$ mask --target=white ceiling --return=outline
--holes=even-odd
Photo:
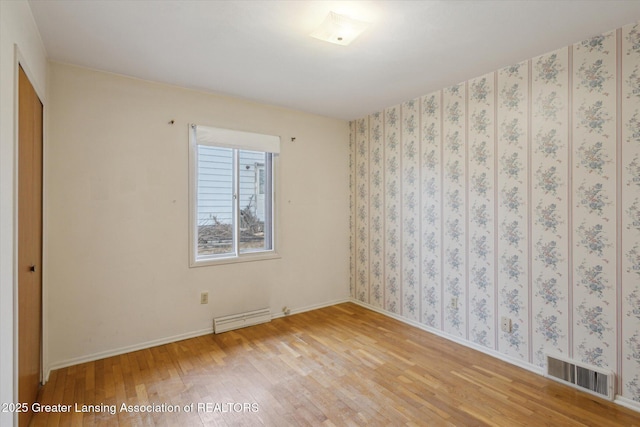
[[[640,0],[569,1],[344,1],[209,1],[29,0],[48,55],[52,60],[195,89],[224,94],[342,119],[354,119],[416,97],[582,40],[594,35],[640,20]],[[330,10],[373,23],[369,29],[349,47],[333,45],[308,36],[324,19]]]

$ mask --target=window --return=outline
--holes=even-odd
[[[280,137],[195,125],[190,125],[190,206],[191,266],[269,258],[275,256],[274,221],[274,161],[279,151]]]

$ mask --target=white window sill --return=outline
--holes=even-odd
[[[279,259],[282,257],[277,252],[273,251],[267,251],[269,252],[248,253],[238,256],[203,259],[190,262],[190,268],[209,266],[229,264],[260,261],[265,260]]]

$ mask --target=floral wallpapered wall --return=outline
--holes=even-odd
[[[640,403],[640,24],[634,24],[389,108],[351,123],[352,277],[351,290],[353,298],[504,355],[520,363],[543,367],[546,353],[554,353],[613,371],[617,376],[618,396]],[[503,332],[499,325],[502,317],[511,319],[511,332]]]

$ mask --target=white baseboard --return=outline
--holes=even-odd
[[[532,372],[539,375],[544,376],[544,369],[540,367],[515,359],[491,349],[486,348],[473,343],[448,334],[442,331],[403,317],[394,313],[388,312],[378,307],[350,298],[351,302],[358,305],[417,328],[441,337],[466,347],[474,349],[503,361]],[[634,411],[640,412],[640,403],[618,395],[614,399],[614,403],[618,404]]]
[[[297,314],[318,309],[327,307],[352,301],[352,298],[348,297],[347,298],[339,299],[324,303],[312,305],[300,308],[295,309],[291,309],[289,315]],[[280,318],[286,315],[281,311],[276,313],[272,313],[272,319]]]
[[[91,354],[65,360],[52,364],[45,372],[45,383],[48,382],[51,371],[88,362],[94,361],[106,358],[158,346],[213,333],[213,325],[209,328],[200,330],[144,342],[133,345]]]
[[[375,306],[351,298],[351,302],[399,321],[425,331],[472,349],[476,350],[503,361],[540,375],[543,375],[543,368],[530,364],[493,350],[448,334],[445,332],[426,325],[387,311]]]
[[[640,402],[637,402],[622,396],[616,396],[614,400],[614,403],[616,403],[622,406],[635,411],[640,412]]]
[[[51,365],[45,370],[44,383],[48,382],[51,371],[88,362],[90,362],[110,357],[167,344],[213,333],[213,324],[212,327],[177,335],[144,342],[137,344],[82,356],[64,360],[55,363]],[[290,315],[301,313],[352,301],[350,297],[345,298],[328,302],[299,308],[291,309]],[[271,319],[279,318],[286,316],[281,312],[271,313]]]

